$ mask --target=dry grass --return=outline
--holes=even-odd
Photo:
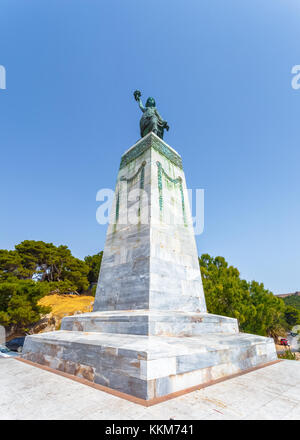
[[[39,302],[39,304],[45,306],[49,306],[52,308],[51,315],[56,317],[60,319],[64,316],[68,315],[72,315],[76,312],[86,313],[87,312],[91,312],[93,307],[94,299],[92,296],[62,295],[55,294],[43,297]]]

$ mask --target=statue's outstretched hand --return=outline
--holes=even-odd
[[[169,130],[169,126],[167,122],[165,122],[164,127],[168,132]]]
[[[136,101],[139,101],[141,96],[141,92],[139,90],[135,90],[133,94],[134,94],[134,97]]]

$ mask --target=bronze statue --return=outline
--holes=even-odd
[[[156,104],[154,98],[150,97],[147,99],[145,107],[143,105],[141,99],[141,93],[138,89],[134,93],[134,98],[139,104],[139,106],[143,113],[143,115],[140,121],[140,129],[141,137],[145,137],[148,133],[153,132],[163,140],[164,129],[169,130],[168,122],[162,119],[156,108]]]

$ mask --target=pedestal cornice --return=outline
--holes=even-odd
[[[139,141],[131,148],[124,153],[121,159],[120,170],[126,166],[132,161],[136,159],[144,153],[148,149],[152,147],[153,148],[165,157],[176,166],[181,169],[183,168],[182,164],[182,160],[179,154],[172,148],[156,135],[154,133],[150,133]]]

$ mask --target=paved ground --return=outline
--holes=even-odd
[[[300,419],[300,362],[286,360],[275,364],[162,403],[148,408],[122,399],[58,375],[21,362],[13,358],[0,358],[0,419],[93,419],[116,420],[121,419],[130,420],[148,419],[163,420],[173,418],[177,420],[186,419]]]

